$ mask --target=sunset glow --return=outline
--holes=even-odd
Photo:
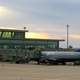
[[[56,34],[52,35],[45,33],[41,33],[33,32],[29,32],[27,33],[26,31],[25,38],[29,38],[40,39],[65,39],[66,41],[66,36],[56,35],[54,35]],[[72,34],[74,35],[69,35],[69,39],[72,40],[80,40],[80,35],[76,34]]]
[[[48,39],[49,36],[47,34],[41,33],[31,32],[27,32],[29,33],[26,33],[25,37],[27,38],[31,38],[42,39]]]
[[[32,32],[26,32],[25,37],[25,38],[29,38],[40,39],[64,39],[62,37],[55,35],[50,35],[46,33],[42,33]]]
[[[62,41],[60,45],[65,46],[66,48],[67,34],[67,30],[66,26],[68,23],[70,27],[69,28],[69,44],[75,47],[79,47],[80,49],[80,0],[0,0],[0,28],[3,27],[4,27],[4,29],[9,27],[12,28],[23,29],[23,27],[27,27],[25,28],[30,32],[26,33],[25,37],[27,38],[44,39],[60,39],[65,40],[62,45]],[[77,45],[75,44],[78,43]]]
[[[78,34],[72,34],[74,35],[70,35],[70,39],[73,40],[80,40],[80,35]]]

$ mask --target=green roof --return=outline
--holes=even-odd
[[[60,39],[38,39],[30,38],[26,38],[26,40],[42,40],[53,41],[64,41],[66,40]]]
[[[0,29],[0,31],[8,31],[19,32],[28,32],[28,30],[24,30],[18,29]]]

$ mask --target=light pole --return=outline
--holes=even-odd
[[[69,47],[69,25],[67,23],[67,50]]]

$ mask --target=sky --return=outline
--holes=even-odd
[[[26,26],[30,33],[31,32],[37,32],[41,34],[41,35],[44,34],[44,35],[49,37],[50,38],[54,39],[55,38],[64,39],[65,41],[60,43],[60,47],[66,47],[66,33],[67,30],[66,25],[69,24],[69,45],[71,45],[75,48],[80,48],[80,0],[0,0],[0,27],[9,28],[7,27],[21,29]]]

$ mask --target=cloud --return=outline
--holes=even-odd
[[[71,1],[67,0],[69,1],[65,0],[16,0],[18,1],[13,0],[9,1],[11,0],[5,0],[4,2],[4,6],[5,5],[11,8],[11,9],[17,11],[15,12],[19,12],[19,14],[23,14],[18,17],[18,18],[22,16],[23,16],[22,18],[25,22],[29,21],[27,22],[32,22],[37,24],[37,23],[41,22],[39,23],[51,23],[49,24],[57,22],[55,23],[64,23],[68,22],[70,23],[74,22],[74,23],[78,22],[79,24],[79,16],[76,16],[80,14],[79,7],[80,9],[80,5],[76,4],[80,2],[77,0],[78,1],[74,0],[69,0]],[[73,2],[78,2],[74,4],[73,3]],[[78,19],[76,22],[77,17]]]
[[[16,12],[9,8],[5,6],[0,6],[0,26],[5,26],[9,25],[15,21],[17,15]]]
[[[25,13],[25,11],[24,12],[20,11],[21,10],[14,9],[8,6],[0,6],[0,26],[5,26],[6,27],[6,26],[10,26],[13,27],[13,26],[16,26],[18,28],[18,26],[20,27],[21,25],[26,24],[29,22],[29,18],[27,17],[28,16],[28,14],[26,14],[28,12],[26,11],[26,13]],[[17,25],[19,25],[17,26]],[[27,15],[27,16],[26,16]]]
[[[0,17],[8,17],[6,16],[10,17],[8,16],[14,16],[15,15],[13,11],[8,8],[4,6],[0,6]]]
[[[15,17],[16,16],[16,12],[5,6],[0,6],[0,21],[4,19],[5,22],[6,18],[8,22],[9,19],[10,17],[10,19]]]

